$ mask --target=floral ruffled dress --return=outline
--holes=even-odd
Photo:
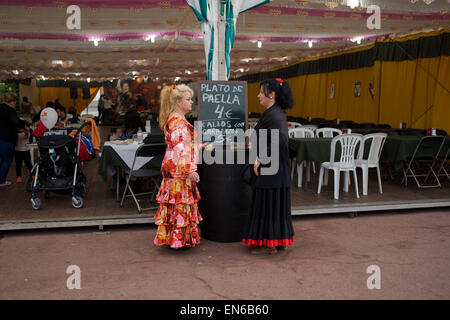
[[[196,182],[186,178],[189,174],[197,170],[198,151],[198,147],[195,142],[196,134],[192,125],[184,119],[175,116],[170,119],[165,126],[164,130],[165,134],[166,152],[162,164],[162,171],[163,179],[157,197],[159,207],[155,217],[155,223],[158,227],[154,243],[156,245],[168,245],[172,248],[193,247],[200,243],[200,238],[198,225],[202,218],[198,210],[197,202],[201,199]]]

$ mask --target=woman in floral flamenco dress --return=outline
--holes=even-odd
[[[198,210],[197,202],[201,199],[197,186],[200,179],[197,170],[198,151],[199,145],[195,142],[196,134],[193,127],[185,118],[185,114],[192,110],[193,92],[187,85],[164,87],[161,93],[161,104],[159,118],[159,124],[165,134],[166,151],[162,164],[162,173],[163,179],[157,197],[159,207],[155,217],[155,224],[159,226],[153,243],[158,246],[166,245],[174,249],[194,247],[200,243],[200,238],[198,225],[202,218]]]

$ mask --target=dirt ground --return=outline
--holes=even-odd
[[[450,299],[450,209],[438,209],[368,213],[352,218],[344,214],[312,216],[294,216],[293,221],[296,235],[294,245],[286,251],[268,256],[253,256],[243,244],[214,242],[203,239],[199,246],[185,251],[174,251],[166,247],[155,247],[152,242],[156,231],[155,225],[108,227],[101,232],[94,228],[71,228],[46,230],[8,231],[0,232],[0,299],[133,299],[244,300],[354,299]],[[81,289],[68,289],[68,282],[70,287],[79,284]]]

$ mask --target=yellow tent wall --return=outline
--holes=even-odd
[[[366,122],[389,124],[393,127],[398,127],[400,122],[406,122],[408,127],[419,128],[434,127],[445,130],[450,134],[450,56],[442,55],[437,57],[398,61],[374,61],[373,66],[362,68],[323,73],[309,74],[283,79],[289,83],[294,95],[295,107],[287,111],[287,116],[350,120],[361,123]],[[264,112],[264,107],[260,106],[256,97],[259,92],[259,82],[252,82],[248,84],[249,106],[249,112]],[[354,96],[355,84],[358,80],[361,84],[359,97]],[[373,87],[374,93],[373,99],[368,88],[371,83]],[[334,98],[330,97],[332,83],[335,88]],[[416,36],[399,40],[404,41],[420,37]],[[270,75],[277,74],[277,71],[272,71]]]
[[[70,106],[75,106],[79,115],[90,103],[96,95],[99,88],[90,88],[90,99],[83,99],[82,90],[81,88],[78,88],[78,99],[71,99],[70,94],[70,88],[64,87],[39,87],[40,97],[40,104],[43,109],[48,101],[54,102],[57,98],[59,100],[60,104],[64,106],[67,112]]]

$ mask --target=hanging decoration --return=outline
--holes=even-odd
[[[369,83],[369,92],[372,99],[373,101],[374,97],[374,88],[372,83]]]
[[[360,81],[356,81],[355,83],[354,96],[359,98],[360,96],[360,89],[361,83]]]

